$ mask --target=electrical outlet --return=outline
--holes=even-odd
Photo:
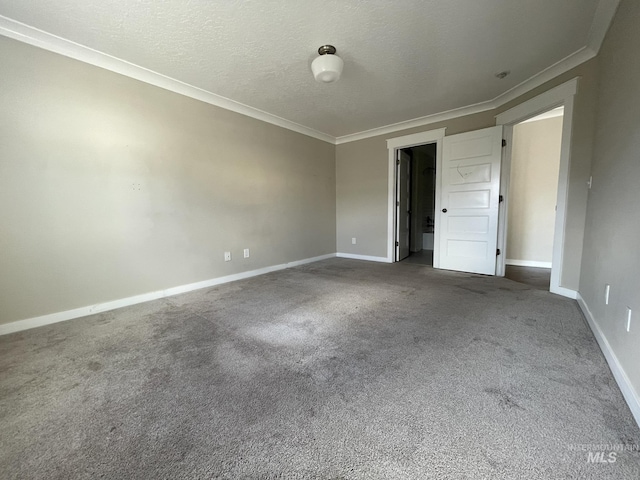
[[[244,251],[244,258],[249,258],[250,256],[250,252],[249,248],[245,248]]]
[[[357,242],[356,237],[353,237],[352,240],[352,244],[354,244],[354,246]]]
[[[631,308],[627,307],[627,314],[626,331],[630,333],[631,319],[632,312]]]
[[[611,285],[607,284],[605,286],[605,305],[608,305],[609,303],[610,290],[610,286]]]
[[[231,261],[231,252],[224,252],[224,258],[225,262]]]

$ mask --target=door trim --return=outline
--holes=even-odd
[[[567,212],[567,201],[571,148],[571,141],[574,105],[574,97],[578,89],[579,76],[495,116],[497,125],[503,125],[503,134],[507,144],[503,154],[500,192],[505,200],[500,207],[498,223],[498,247],[502,252],[506,252],[506,244],[508,223],[508,195],[510,179],[513,132],[514,125],[558,106],[564,106],[560,157],[555,220],[550,289],[554,293],[572,298],[569,293],[574,291],[561,286]],[[496,275],[504,277],[506,255],[501,255],[497,257],[496,270]]]
[[[387,257],[387,261],[391,263],[396,262],[395,251],[396,211],[396,185],[397,181],[396,174],[396,151],[406,148],[427,144],[436,143],[436,173],[441,166],[442,144],[446,128],[447,127],[428,131],[387,139],[388,157],[388,216]],[[439,211],[440,201],[438,195],[440,188],[438,177],[436,174],[436,212]],[[436,261],[436,252],[439,251],[439,242],[434,237],[434,267],[437,268]],[[437,220],[434,225],[434,229],[438,229]]]

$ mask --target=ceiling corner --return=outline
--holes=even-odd
[[[591,26],[587,43],[587,48],[591,49],[596,54],[598,53],[603,42],[609,27],[614,17],[620,2],[620,0],[600,0],[597,6],[593,21]]]

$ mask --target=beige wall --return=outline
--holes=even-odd
[[[599,56],[601,67],[600,74],[598,112],[592,165],[593,185],[589,195],[580,292],[599,326],[640,398],[640,198],[638,187],[640,180],[640,66],[638,59],[640,4],[637,0],[623,0],[607,35]],[[631,332],[626,332],[626,307],[633,309]],[[611,284],[610,302],[607,307],[604,303],[604,284]]]
[[[43,315],[273,265],[335,252],[335,146],[179,95],[0,36],[0,219],[0,323]],[[224,263],[223,251],[232,250],[233,261]],[[251,258],[242,259],[242,248],[251,248]]]
[[[338,145],[336,149],[337,235],[337,252],[386,257],[387,253],[388,189],[388,154],[386,139],[414,133],[447,127],[447,135],[495,125],[495,119],[490,111],[484,113],[457,118],[448,122],[440,122],[428,126],[405,130],[391,134]],[[358,245],[351,245],[351,237],[358,237]]]
[[[556,117],[519,124],[514,127],[509,191],[508,200],[509,205],[506,256],[510,260],[551,263],[553,250],[555,211],[557,192],[563,117]]]
[[[563,265],[561,286],[577,291],[579,283],[587,194],[586,182],[589,178],[597,83],[597,59],[592,59],[495,110],[457,118],[450,120],[339,145],[336,150],[337,200],[337,252],[386,257],[387,251],[388,194],[388,153],[385,140],[405,135],[446,127],[446,136],[469,131],[494,126],[496,115],[577,76],[581,77],[578,93],[575,98],[567,207],[566,241],[563,250]],[[358,245],[351,245],[350,237],[358,237]]]

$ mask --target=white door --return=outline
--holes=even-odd
[[[441,176],[440,201],[440,212],[436,212],[439,227],[436,233],[440,238],[439,259],[439,268],[491,275],[495,275],[496,267],[500,174],[502,147],[502,125],[485,129],[444,137]]]
[[[410,172],[411,166],[411,158],[406,152],[399,150],[396,164],[397,170],[396,206],[397,210],[396,257],[396,261],[400,261],[409,256],[410,248],[410,216],[411,178]]]

